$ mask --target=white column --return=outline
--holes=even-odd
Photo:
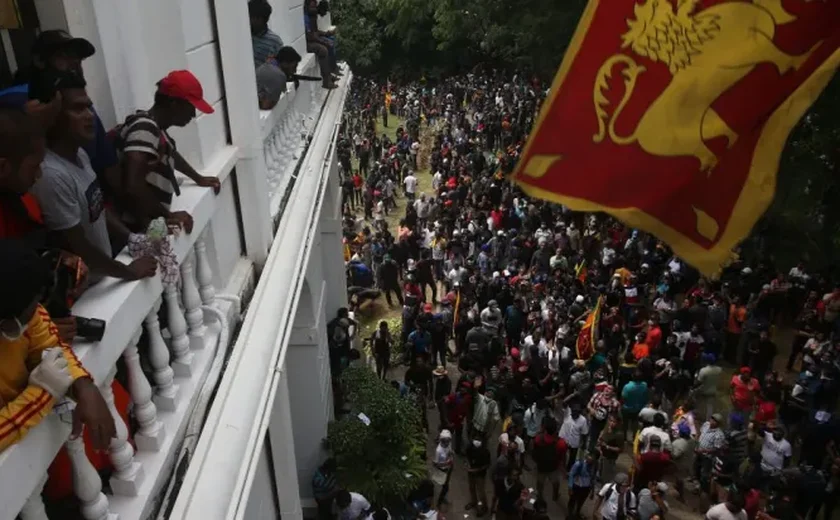
[[[139,330],[124,352],[123,357],[127,368],[129,390],[134,406],[135,415],[139,424],[139,432],[133,437],[140,451],[159,451],[165,438],[165,430],[162,423],[158,420],[156,407],[152,400],[152,389],[142,370],[137,345],[141,334]]]
[[[205,237],[208,232],[209,226],[202,234],[196,242],[195,246],[196,266],[196,272],[201,300],[204,305],[211,306],[215,305],[215,288],[213,285],[213,275],[205,243]]]
[[[43,478],[32,492],[20,512],[20,518],[23,520],[49,520],[42,497],[42,491],[47,479],[45,474]]]
[[[181,266],[182,295],[185,311],[185,315],[188,328],[190,347],[192,349],[199,349],[204,348],[204,342],[206,330],[203,312],[201,308],[202,303],[194,273],[195,255],[187,255]]]
[[[153,371],[152,376],[155,382],[154,403],[160,410],[175,411],[177,403],[179,386],[174,383],[174,372],[170,365],[170,354],[167,346],[162,336],[158,315],[162,301],[158,300],[146,318],[145,323],[148,340],[148,361]]]
[[[132,496],[137,496],[144,477],[143,466],[134,459],[134,449],[128,441],[128,428],[116,407],[112,384],[116,373],[116,368],[103,382],[101,392],[114,421],[117,435],[111,439],[109,450],[110,459],[115,471],[109,481],[111,489],[115,495]]]
[[[232,144],[239,148],[239,160],[236,167],[238,192],[247,253],[260,269],[266,261],[273,236],[269,202],[269,191],[263,147],[263,138],[260,121],[251,43],[249,38],[243,36],[250,33],[250,24],[247,10],[242,2],[232,2],[228,0],[214,0],[217,30]]]
[[[341,189],[339,184],[337,159],[334,154],[330,167],[329,182],[334,189],[326,191],[335,194],[334,200],[323,200],[321,216],[321,233],[323,253],[322,259],[323,263],[324,277],[327,283],[326,300],[324,308],[327,319],[334,317],[338,309],[347,305],[346,277],[344,273],[340,213],[340,195]]]
[[[81,514],[87,520],[117,520],[118,516],[109,511],[109,502],[107,498],[102,492],[102,483],[99,475],[86,456],[83,436],[80,435],[67,441],[66,445],[71,464],[73,479],[73,489],[81,504]]]
[[[274,410],[271,416],[268,433],[272,449],[273,464],[278,502],[282,519],[302,519],[302,511],[299,492],[296,460],[294,446],[288,377],[285,368],[280,371],[280,379],[278,383],[276,397],[274,401]]]
[[[190,341],[187,335],[187,325],[182,311],[180,306],[178,290],[175,284],[170,284],[164,287],[164,299],[166,303],[166,307],[168,320],[168,328],[171,338],[170,343],[173,359],[171,364],[176,376],[183,377],[189,377],[192,373],[192,367],[193,355],[190,349]]]

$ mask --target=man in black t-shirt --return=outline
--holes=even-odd
[[[487,510],[486,485],[486,474],[491,462],[491,456],[490,452],[483,442],[480,436],[475,436],[467,448],[466,455],[468,466],[467,470],[468,476],[469,488],[471,501],[466,506],[466,510],[476,509],[476,515],[483,516]]]
[[[493,504],[491,508],[491,514],[495,514],[497,520],[512,520],[517,518],[522,509],[522,503],[524,487],[520,480],[521,471],[515,466],[510,466],[507,474],[495,480],[494,485],[494,493]]]

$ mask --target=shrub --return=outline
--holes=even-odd
[[[338,464],[338,476],[340,484],[346,489],[360,493],[373,503],[386,504],[404,500],[408,495],[426,475],[427,469],[423,457],[426,447],[426,439],[417,409],[409,400],[403,398],[386,382],[382,381],[366,366],[351,366],[345,370],[342,376],[342,385],[351,410],[349,414],[331,423],[328,428],[327,447]],[[358,416],[363,412],[371,421],[367,426]]]

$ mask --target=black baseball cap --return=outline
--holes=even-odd
[[[64,30],[47,30],[41,32],[36,38],[32,49],[33,55],[43,59],[49,57],[59,50],[71,51],[83,60],[91,56],[95,53],[95,47],[86,39],[73,37]]]

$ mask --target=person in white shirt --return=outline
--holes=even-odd
[[[605,245],[602,251],[602,265],[606,268],[610,267],[615,259],[616,253],[614,249],[609,245]]]
[[[593,509],[596,513],[592,516],[596,519],[600,516],[602,520],[618,520],[619,517],[626,519],[631,517],[637,508],[637,500],[635,495],[630,488],[630,484],[628,475],[624,473],[618,473],[615,478],[614,482],[605,484],[598,493]]]
[[[559,432],[559,436],[565,440],[569,449],[569,454],[567,466],[567,472],[577,459],[578,450],[583,442],[583,438],[589,433],[589,424],[587,418],[581,414],[581,410],[577,405],[567,408],[564,419]]]
[[[438,192],[444,181],[442,172],[439,170],[433,175],[432,187],[435,192]]]
[[[639,440],[640,453],[646,453],[650,448],[650,439],[653,437],[658,437],[661,441],[661,446],[663,451],[671,452],[671,441],[669,433],[665,431],[666,419],[662,414],[656,414],[653,418],[653,425],[642,429]]]
[[[437,503],[439,508],[445,502],[449,487],[454,461],[454,454],[451,445],[452,435],[449,430],[444,429],[440,432],[438,444],[436,448],[431,475],[433,481],[437,484],[442,486]]]
[[[792,449],[791,445],[784,437],[784,430],[780,427],[771,432],[765,432],[761,452],[761,466],[762,470],[773,475],[778,474],[786,467],[792,455]]]
[[[415,198],[415,194],[417,182],[417,179],[414,175],[414,171],[409,171],[407,176],[404,178],[403,182],[405,187],[405,191],[407,199],[411,202],[413,202]]]
[[[520,434],[522,426],[511,423],[506,432],[502,433],[499,438],[498,451],[498,456],[506,455],[510,462],[515,462],[521,465],[524,463],[525,449],[525,444]]]
[[[336,502],[339,509],[339,520],[361,520],[365,518],[372,506],[367,499],[360,494],[343,490],[338,493],[336,497]]]
[[[726,501],[713,506],[708,510],[705,516],[705,520],[747,520],[748,516],[744,508],[744,499],[739,495],[730,492]]]

